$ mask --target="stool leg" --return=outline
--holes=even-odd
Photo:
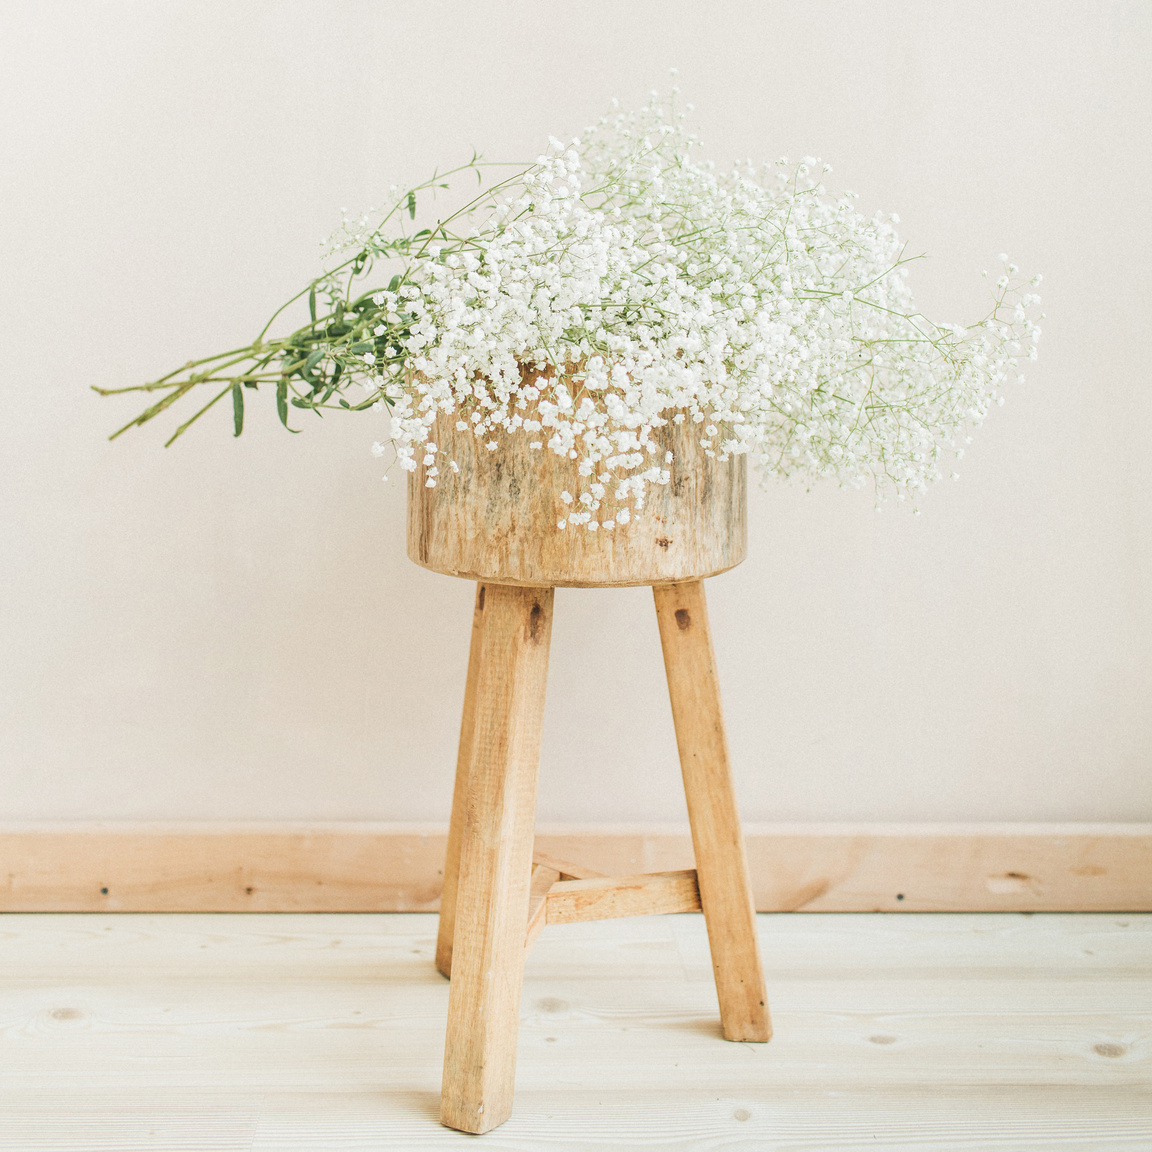
[[[552,615],[553,589],[483,584],[478,595],[478,611],[481,616],[467,782],[460,833],[459,866],[440,1120],[447,1126],[476,1134],[495,1128],[511,1115],[534,833],[536,785]]]
[[[694,846],[702,910],[706,921],[724,1035],[728,1040],[767,1041],[771,1033],[747,862],[734,794],[724,722],[702,580],[653,586],[654,596]]]
[[[454,788],[443,876],[435,965],[444,976],[450,978],[461,840],[467,802],[470,760],[474,723],[477,674],[480,660],[484,596],[484,584],[478,584],[474,610]]]

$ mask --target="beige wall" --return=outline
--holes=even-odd
[[[403,490],[382,484],[369,448],[382,426],[368,413],[286,436],[262,406],[237,442],[222,410],[167,452],[156,425],[110,445],[104,437],[136,409],[87,391],[149,379],[188,357],[250,339],[272,308],[309,278],[338,212],[380,202],[383,185],[418,180],[478,145],[494,158],[533,158],[549,134],[575,133],[615,96],[637,103],[676,66],[713,157],[820,154],[867,209],[897,210],[910,245],[933,255],[913,275],[924,310],[948,320],[974,317],[985,289],[977,274],[1003,249],[1046,278],[1043,358],[968,450],[961,483],[934,488],[916,519],[894,506],[877,517],[867,495],[776,486],[753,499],[751,559],[709,587],[743,813],[756,820],[1146,820],[1152,818],[1152,501],[1148,214],[1152,8],[1149,3],[467,3],[37,3],[0,8],[2,449],[0,453],[0,819],[445,819],[473,590],[416,568],[403,556]],[[678,820],[683,812],[651,598],[637,590],[558,593],[540,805],[547,820]]]

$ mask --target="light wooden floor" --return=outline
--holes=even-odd
[[[0,917],[0,1149],[24,1152],[222,1152],[455,1148],[478,1138],[488,1150],[591,1149],[763,1150],[898,1149],[1152,1149],[1152,915],[901,914],[769,914],[759,918],[776,1030],[770,1045],[730,1044],[720,1038],[702,919],[693,914],[546,927],[529,961],[523,1005],[516,1116],[487,1137],[469,1137],[439,1127],[436,1117],[448,985],[432,968],[436,921],[432,915],[8,915]]]

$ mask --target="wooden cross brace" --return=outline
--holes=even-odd
[[[641,874],[612,878],[592,870],[536,852],[533,857],[525,948],[529,950],[545,924],[660,914],[700,911],[701,907],[696,869]]]

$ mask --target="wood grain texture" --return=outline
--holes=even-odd
[[[590,1091],[570,1086],[521,1090],[517,1115],[483,1144],[494,1152],[651,1152],[655,1148],[686,1152],[856,1152],[869,1147],[887,1152],[1148,1152],[1152,1094],[1139,1088],[1092,1088],[902,1085],[826,1090],[798,1085],[775,1095],[745,1082],[704,1095],[655,1087],[639,1092],[613,1085]],[[396,1149],[459,1149],[459,1138],[429,1119],[425,1091],[410,1086],[398,1090],[276,1089],[270,1091],[189,1088],[156,1092],[114,1085],[102,1093],[63,1093],[57,1098],[6,1094],[0,1148],[5,1152],[386,1152]]]
[[[546,898],[546,922],[550,924],[602,919],[700,911],[701,905],[695,869],[627,876],[561,881],[553,884]]]
[[[525,941],[525,948],[530,949],[546,923],[547,897],[550,890],[561,877],[561,873],[556,869],[534,861],[531,875],[527,927]]]
[[[603,877],[604,873],[573,862],[552,856],[536,847],[533,854],[533,860],[535,864],[540,864],[557,871],[562,879],[591,879]]]
[[[515,1115],[482,1145],[498,1152],[671,1149],[677,1152],[855,1152],[867,1148],[939,1152],[1148,1152],[1152,1139],[1152,915],[861,915],[816,914],[760,916],[761,943],[773,984],[776,1034],[770,1046],[720,1042],[705,927],[700,916],[651,917],[554,926],[541,935],[525,969]],[[380,1149],[452,1149],[465,1139],[437,1123],[438,1078],[448,986],[433,968],[435,915],[12,915],[0,918],[5,977],[0,989],[0,1148],[5,1152],[375,1152]]]
[[[724,1034],[726,1039],[765,1042],[772,1033],[755,923],[755,911],[741,826],[736,803],[703,583],[699,581],[655,586],[653,590],[690,823],[701,905],[707,925]]]
[[[441,1122],[459,1130],[481,1134],[500,1124],[511,1114],[532,858],[536,787],[552,618],[553,590],[484,584],[477,602],[482,616],[467,790],[461,832],[451,979],[441,1101]]]
[[[418,564],[438,572],[472,579],[521,585],[590,587],[639,585],[711,575],[730,569],[745,558],[747,543],[747,464],[743,454],[723,463],[707,458],[699,444],[699,428],[690,422],[657,429],[652,436],[660,448],[653,460],[662,466],[666,450],[673,453],[670,484],[648,487],[644,509],[636,512],[628,525],[609,530],[557,529],[557,522],[571,510],[560,498],[561,492],[579,493],[587,483],[577,473],[576,464],[546,449],[531,451],[523,434],[500,437],[500,449],[491,453],[470,433],[455,430],[455,415],[439,415],[429,435],[439,448],[437,484],[429,489],[424,465],[408,475],[408,555]],[[461,470],[455,475],[446,464],[454,459]]]
[[[447,839],[447,825],[362,822],[294,824],[118,822],[12,823],[0,825],[0,912],[425,912],[437,910]],[[745,823],[745,838],[757,909],[762,912],[967,911],[1152,911],[1152,824],[1118,823],[891,824]],[[537,826],[536,851],[607,875],[692,868],[694,859],[688,828],[673,824],[552,824]]]
[[[453,936],[455,924],[455,908],[461,837],[466,815],[470,759],[474,729],[476,686],[480,660],[483,616],[483,585],[477,585],[473,616],[451,812],[445,854],[439,910],[439,920],[436,959],[436,968],[446,977],[450,978]]]

